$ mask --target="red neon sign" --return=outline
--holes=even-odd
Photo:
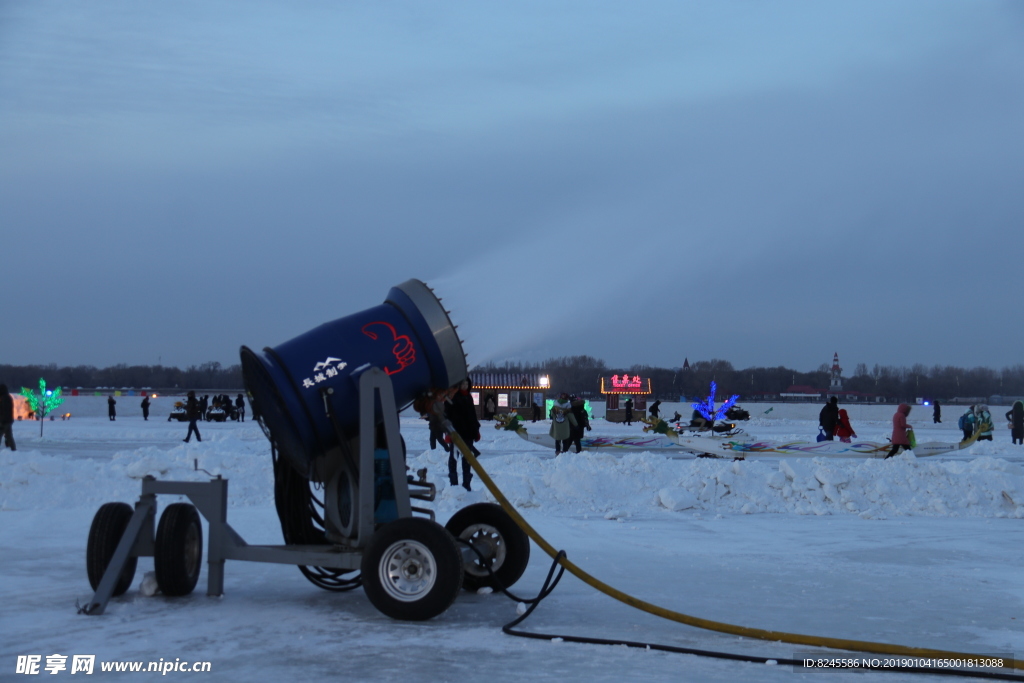
[[[631,376],[624,374],[620,377],[619,375],[613,375],[611,379],[612,389],[641,389],[642,385],[641,376]]]

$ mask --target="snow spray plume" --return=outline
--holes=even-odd
[[[563,349],[558,340],[568,333],[599,328],[610,310],[629,311],[628,300],[636,295],[636,288],[619,278],[595,277],[587,280],[567,274],[566,264],[630,262],[634,257],[617,246],[617,255],[597,254],[602,249],[611,249],[611,245],[597,244],[587,245],[575,244],[568,233],[551,243],[533,241],[482,255],[454,271],[428,280],[452,315],[465,346],[470,367],[491,361],[510,359],[516,354],[541,352],[544,347],[559,349],[553,356],[588,351]]]

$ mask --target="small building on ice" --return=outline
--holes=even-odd
[[[626,373],[600,377],[600,392],[605,398],[606,410],[605,419],[611,422],[625,422],[625,408],[624,404],[627,399],[633,399],[633,416],[635,420],[646,415],[647,403],[647,398],[652,392],[650,378]]]
[[[492,401],[495,414],[504,414],[516,409],[519,414],[529,417],[534,403],[544,409],[547,392],[551,389],[549,375],[538,373],[510,373],[472,372],[468,376],[472,384],[471,392],[477,411],[478,418],[493,417],[487,409],[489,397]]]

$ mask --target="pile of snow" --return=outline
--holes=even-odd
[[[1008,444],[980,444],[967,452],[978,457],[918,459],[908,453],[888,460],[819,458],[729,460],[707,459],[674,459],[660,453],[570,453],[554,458],[552,452],[524,441],[513,433],[484,428],[480,444],[483,465],[505,495],[518,509],[551,513],[619,518],[665,514],[737,513],[742,514],[856,515],[866,519],[906,516],[961,517],[1024,517],[1024,470],[1018,463],[984,452],[1010,448]],[[209,477],[194,466],[229,479],[231,507],[273,507],[273,478],[268,443],[254,423],[202,424],[206,434],[203,443],[182,444],[184,425],[157,422],[124,424],[88,418],[61,424],[42,440],[19,423],[21,447],[18,452],[0,451],[0,510],[95,507],[110,500],[135,501],[141,477],[202,481]],[[402,431],[408,445],[410,471],[426,468],[439,493],[433,506],[441,520],[468,503],[491,499],[477,477],[472,493],[447,482],[447,455],[442,449],[428,450],[426,424],[418,419],[402,417]],[[774,421],[775,438],[807,433],[812,426],[789,417]],[[111,444],[109,457],[81,457],[76,450],[86,443],[105,440]],[[127,449],[125,440],[143,444]],[[603,424],[604,430],[628,428]],[[543,422],[529,428],[546,429]]]
[[[221,475],[230,479],[230,500],[232,506],[273,505],[273,476],[267,442],[260,443],[228,433],[202,442],[182,443],[179,434],[174,447],[143,446],[130,450],[112,450],[109,459],[71,457],[61,454],[51,455],[19,445],[19,451],[0,450],[0,510],[12,510],[95,507],[110,501],[134,501],[140,494],[140,480],[148,475],[167,480],[205,481],[211,476],[195,469],[197,465],[214,476]]]
[[[484,466],[511,502],[519,508],[537,508],[546,512],[645,515],[663,510],[720,513],[787,513],[805,515],[855,514],[865,518],[885,518],[891,516],[1024,517],[1024,471],[1016,464],[987,456],[968,461],[918,460],[908,453],[888,460],[810,459],[728,461],[712,459],[676,460],[652,453],[634,453],[618,457],[603,454],[575,453],[552,459],[526,454],[483,459]],[[411,462],[437,471],[441,458],[428,452]]]

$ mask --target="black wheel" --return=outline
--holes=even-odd
[[[180,596],[190,594],[197,584],[202,564],[203,542],[200,516],[193,505],[186,503],[176,503],[168,506],[163,512],[157,530],[154,551],[154,565],[157,582],[162,593],[167,596]]]
[[[93,590],[97,589],[134,512],[133,508],[125,502],[111,502],[101,506],[94,517],[89,533],[87,547],[87,571],[90,584]],[[128,558],[113,592],[113,596],[119,596],[127,591],[133,580],[137,564],[137,557],[132,556]]]
[[[463,575],[461,557],[453,539],[445,529],[435,522],[421,518],[401,518],[385,524],[374,535],[364,553],[361,564],[361,574],[364,590],[371,603],[382,613],[394,619],[417,621],[430,619],[444,612],[452,603],[461,589]]]
[[[529,537],[499,505],[491,503],[477,503],[459,510],[448,522],[445,528],[460,542],[467,542],[478,550],[483,557],[474,553],[473,561],[464,565],[463,586],[468,590],[476,590],[482,587],[497,589],[511,587],[524,573],[529,561],[530,551]],[[488,562],[493,576],[486,569]]]

